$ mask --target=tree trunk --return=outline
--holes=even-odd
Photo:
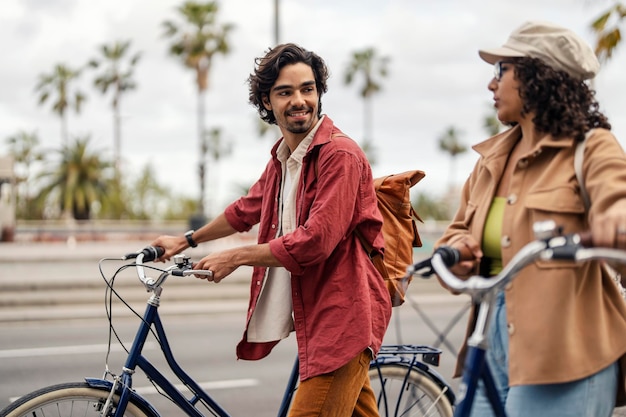
[[[198,88],[198,104],[197,108],[198,114],[197,113],[198,121],[198,133],[199,157],[198,171],[199,179],[199,187],[200,189],[198,205],[198,211],[201,215],[205,215],[205,181],[206,159],[206,149],[205,126],[205,92]]]
[[[67,125],[68,125],[66,112],[61,112],[60,116],[61,118],[61,132],[62,148],[64,148],[68,146],[68,129]]]
[[[113,106],[114,139],[113,148],[114,154],[114,166],[116,179],[120,180],[121,176],[121,119],[118,98],[116,97],[113,102],[112,108]]]

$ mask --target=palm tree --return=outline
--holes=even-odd
[[[592,22],[591,27],[596,34],[596,39],[595,52],[601,62],[606,62],[611,58],[613,52],[621,41],[621,32],[619,27],[626,16],[626,6],[619,1],[615,1],[615,3]]]
[[[449,183],[451,190],[454,183],[456,157],[460,154],[467,152],[467,147],[459,141],[460,132],[453,126],[449,126],[443,134],[439,137],[438,141],[440,150],[441,150],[449,154],[451,158]]]
[[[418,193],[412,204],[415,210],[423,220],[428,220],[430,219],[435,220],[450,220],[450,215],[447,204],[445,202],[426,193],[422,192],[423,193]]]
[[[47,179],[47,183],[41,190],[39,200],[42,204],[51,201],[60,209],[64,217],[79,220],[91,219],[91,206],[96,202],[101,202],[107,198],[109,178],[108,171],[113,165],[101,157],[102,151],[91,151],[89,147],[90,138],[87,136],[83,138],[77,138],[71,146],[66,146],[61,149],[61,159],[58,165],[43,173],[41,177]]]
[[[364,110],[363,120],[364,126],[362,146],[372,165],[375,164],[375,151],[372,140],[372,126],[373,114],[371,101],[371,97],[382,89],[381,83],[377,79],[378,75],[382,78],[386,77],[388,73],[387,67],[390,60],[390,57],[379,57],[375,49],[370,47],[363,50],[353,52],[351,60],[346,69],[344,77],[344,83],[348,85],[352,84],[356,77],[360,74],[363,79],[363,83],[360,91],[360,95],[364,101]]]
[[[228,40],[228,35],[234,27],[232,24],[218,24],[216,18],[219,7],[217,2],[200,3],[192,1],[187,1],[177,9],[184,21],[179,24],[169,20],[164,22],[165,36],[174,39],[169,47],[170,54],[181,58],[185,66],[195,71],[198,97],[197,109],[198,137],[200,147],[202,149],[205,132],[205,94],[209,86],[209,76],[214,56],[220,54],[227,55],[230,51]],[[201,159],[199,165],[199,172],[201,188],[201,194],[199,198],[199,212],[204,215],[204,197],[202,187],[204,180],[203,176],[205,160]]]
[[[163,186],[157,182],[153,166],[147,163],[142,170],[139,177],[134,183],[132,187],[133,198],[132,199],[133,217],[144,220],[151,219],[158,217],[160,209],[159,204],[166,200],[171,200],[168,188]],[[170,204],[168,203],[168,210]]]
[[[207,155],[216,163],[223,157],[230,155],[232,152],[232,142],[223,140],[220,128],[211,128],[203,140],[201,157],[203,161]],[[204,180],[201,184],[201,195],[205,195],[205,183]],[[207,178],[207,172],[205,171],[201,173],[201,178]],[[200,166],[204,169],[204,163]]]
[[[16,173],[17,191],[17,199],[18,217],[29,219],[36,217],[36,213],[32,204],[30,185],[32,185],[31,171],[35,163],[44,161],[46,156],[45,152],[39,149],[40,141],[36,132],[29,133],[25,131],[21,131],[7,138],[6,142],[9,147],[9,153],[13,158],[17,165],[21,166],[20,173]]]
[[[274,0],[274,41],[275,45],[278,45],[280,41],[280,0]]]
[[[51,74],[40,74],[38,82],[36,86],[36,91],[40,93],[38,101],[40,105],[44,104],[53,94],[58,95],[52,105],[52,109],[54,113],[58,114],[61,119],[61,130],[62,146],[66,146],[68,139],[67,112],[68,108],[73,107],[76,113],[80,112],[82,103],[86,100],[86,97],[80,90],[76,89],[70,92],[70,88],[73,82],[78,79],[81,73],[81,69],[72,69],[63,64],[57,64]]]
[[[122,94],[137,87],[133,77],[134,68],[142,55],[139,52],[132,55],[129,59],[127,65],[124,65],[124,59],[130,47],[131,41],[118,41],[111,45],[104,44],[100,46],[101,59],[93,59],[89,61],[88,65],[96,69],[103,64],[107,64],[107,67],[94,80],[94,86],[100,90],[102,94],[106,94],[110,87],[113,91],[111,104],[113,112],[114,136],[113,142],[115,171],[116,175],[120,177],[121,137],[121,129],[120,102]]]

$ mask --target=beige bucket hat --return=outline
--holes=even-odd
[[[593,78],[598,72],[600,68],[600,64],[591,47],[580,37],[569,29],[548,22],[530,21],[525,23],[513,31],[504,45],[498,48],[486,49],[479,50],[480,57],[488,63],[493,64],[502,59],[518,57],[528,57],[541,59],[545,63],[555,69],[564,71],[575,78],[582,80]]]

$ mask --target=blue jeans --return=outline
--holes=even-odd
[[[508,417],[611,417],[614,408],[619,366],[615,363],[593,375],[583,379],[567,383],[517,386],[508,387],[508,338],[505,299],[504,293],[500,292],[497,297],[496,305],[493,312],[492,321],[489,331],[489,348],[487,352],[486,359],[494,378],[500,399],[504,405]],[[489,417],[495,415],[486,396],[482,382],[479,383],[472,410],[471,417]]]

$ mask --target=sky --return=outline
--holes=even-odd
[[[359,95],[359,80],[347,87],[342,80],[352,53],[370,47],[389,60],[387,77],[381,79],[383,90],[373,97],[372,137],[379,161],[373,166],[374,176],[415,169],[423,170],[427,176],[413,189],[440,196],[451,182],[462,185],[478,156],[471,150],[459,156],[453,166],[448,155],[438,149],[438,139],[451,125],[460,133],[459,140],[468,147],[485,139],[484,118],[492,112],[492,94],[486,89],[494,70],[478,58],[477,49],[501,46],[512,30],[528,20],[546,20],[571,28],[592,44],[591,21],[613,3],[609,0],[286,0],[281,0],[280,42],[295,42],[321,56],[330,68],[329,91],[323,98],[323,110],[344,132],[358,141],[363,137],[363,102]],[[196,109],[197,98],[193,72],[167,53],[169,40],[163,37],[162,21],[178,19],[176,8],[182,0],[1,0],[0,13],[0,155],[7,153],[6,138],[22,131],[37,133],[45,149],[60,149],[62,124],[49,103],[39,106],[35,86],[40,75],[50,73],[58,62],[77,68],[99,55],[98,46],[120,40],[131,40],[131,51],[143,54],[134,72],[138,87],[121,98],[123,171],[130,178],[136,177],[146,164],[151,164],[159,182],[179,195],[198,197],[198,149]],[[278,133],[260,138],[257,132],[257,112],[248,102],[247,76],[253,71],[254,59],[263,55],[274,43],[274,0],[221,0],[218,21],[236,26],[230,35],[231,53],[214,59],[206,100],[206,128],[221,128],[222,138],[233,145],[231,155],[208,165],[209,211],[219,210],[238,195],[238,185],[249,185],[261,174]],[[89,96],[80,114],[69,112],[69,137],[91,135],[93,148],[112,158],[113,120],[109,97],[92,88],[95,72],[85,71],[77,86]],[[594,82],[601,110],[607,115],[620,142],[626,145],[626,44],[604,66]]]

